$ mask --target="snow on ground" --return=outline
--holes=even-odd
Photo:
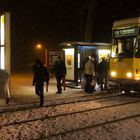
[[[4,113],[0,114],[0,140],[14,140],[27,139],[25,140],[32,139],[57,139],[55,140],[64,139],[71,140],[75,139],[80,140],[88,139],[90,140],[94,139],[101,140],[110,140],[131,139],[138,140],[140,137],[140,108],[139,109],[140,104],[139,102],[127,104],[124,103],[129,102],[133,102],[138,100],[137,98],[133,98],[127,97],[122,99],[122,97],[114,97],[112,98],[95,100],[91,101],[75,103],[55,106],[51,107],[46,107],[30,109],[24,111],[20,111]],[[21,121],[30,121],[23,124]],[[7,125],[12,122],[14,124]],[[130,117],[135,116],[134,119]],[[83,111],[87,109],[89,111]],[[18,121],[20,123],[14,123]],[[124,104],[120,106],[119,104]],[[78,113],[73,113],[76,112]]]
[[[68,133],[64,135],[60,135],[51,137],[50,139],[53,140],[85,140],[139,140],[140,138],[140,118],[135,118],[137,119],[133,119],[125,120],[126,121],[110,124],[109,124],[101,126],[93,127],[95,128],[90,127],[86,129],[80,130],[78,132],[74,132]],[[48,139],[50,138],[46,138],[46,140]]]
[[[127,96],[117,96],[109,98],[105,95],[102,94],[98,96],[98,91],[91,95],[84,97],[85,93],[81,90],[76,91],[75,89],[71,89],[67,88],[62,95],[56,95],[56,86],[53,82],[49,87],[49,91],[47,94],[45,91],[45,107],[38,107],[39,103],[39,98],[35,95],[33,86],[31,86],[32,80],[32,74],[15,74],[12,78],[12,83],[13,101],[8,105],[0,104],[0,140],[31,140],[35,139],[44,140],[140,140],[140,106],[139,97],[135,98]],[[91,100],[83,102],[76,102],[76,101],[93,98],[95,100]],[[129,102],[129,104],[126,103]]]
[[[104,100],[106,99],[100,99],[99,97],[98,101],[96,98],[96,101],[92,100],[87,101],[83,102],[77,102],[69,104],[64,104],[56,106],[51,106],[40,108],[36,108],[20,111],[4,113],[0,115],[0,124],[3,125],[9,124],[11,123],[23,121],[35,119],[42,118],[44,118],[48,116],[51,117],[59,115],[61,115],[69,113],[69,114],[72,113],[79,111],[83,111],[86,110],[91,111],[89,110],[101,108],[108,107],[112,105],[119,105],[120,103],[123,104],[127,103],[128,101],[130,102],[137,101],[137,99],[133,98],[130,101],[130,98],[123,98],[123,99],[119,97],[111,97],[111,98]],[[119,102],[117,101],[119,98]],[[89,99],[86,97],[85,97],[85,98]],[[63,101],[64,103],[66,102],[64,101]]]

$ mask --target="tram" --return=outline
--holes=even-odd
[[[124,90],[126,94],[127,93],[133,90],[134,91],[140,91],[140,17],[134,17],[136,18],[132,18],[116,21],[113,23],[112,34],[111,57],[110,55],[110,71],[109,73],[110,81],[116,83],[119,89]]]

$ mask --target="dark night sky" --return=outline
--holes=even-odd
[[[50,48],[56,48],[60,42],[67,41],[84,41],[85,26],[87,17],[90,0],[27,0],[0,0],[0,11],[9,11],[11,14],[11,41],[12,59],[11,57],[12,64],[12,68],[15,69],[19,67],[23,64],[24,65],[28,65],[32,64],[35,56],[34,51],[34,46],[36,42],[42,42],[46,46]],[[122,17],[127,17],[140,10],[140,7],[137,0],[129,1],[131,0],[94,0],[95,5],[93,11],[93,30],[92,41],[99,42],[110,42],[111,38],[111,32],[112,24],[114,20],[124,18]]]

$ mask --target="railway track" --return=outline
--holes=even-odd
[[[30,117],[28,117],[26,118],[30,120],[28,120],[19,122],[13,122],[16,123],[23,123],[27,121],[27,122],[32,121],[34,121],[46,118],[54,118],[56,117],[68,115],[78,113],[86,112],[96,110],[98,110],[111,107],[120,106],[124,105],[129,104],[140,102],[140,100],[138,99],[134,99],[128,102],[128,100],[124,100],[124,97],[121,103],[119,102],[116,103],[115,101],[117,96],[110,96],[112,97],[102,98],[98,98],[90,100],[83,101],[77,102],[73,102],[67,103],[67,107],[65,106],[66,104],[60,104],[56,106],[49,106],[48,108],[44,107],[40,108],[36,108],[24,110],[20,110],[12,112],[13,111],[1,113],[0,117],[1,119],[1,121],[6,118],[7,115],[7,118],[11,118],[9,117],[14,115],[13,114],[17,113],[18,114],[17,117],[23,114],[26,116],[31,115],[32,118],[32,116],[30,112],[34,113],[32,114],[38,117],[34,119],[30,119]],[[80,104],[84,104],[84,106],[88,106],[86,105],[91,104],[92,102],[93,106],[91,106],[91,108],[81,108]],[[69,110],[69,109],[74,106],[80,106],[81,111],[80,109],[80,112],[78,108],[78,110]],[[37,112],[35,112],[39,110],[39,111],[43,110],[43,111],[41,116],[45,116],[41,118],[37,116]],[[55,111],[59,110],[64,107],[66,108],[66,112],[55,112]],[[100,101],[103,103],[99,104],[95,103],[96,105],[94,106],[94,102],[100,102]],[[111,103],[108,104],[108,100],[110,103],[110,99],[113,103],[109,104]],[[54,112],[54,113],[49,114],[49,111]],[[46,110],[48,110],[48,112],[45,113]],[[12,124],[11,122],[10,124]],[[2,118],[3,116],[3,119]],[[15,119],[16,121],[16,118]]]
[[[107,94],[101,95],[103,94],[93,95],[95,94],[91,95],[92,94],[88,95],[90,94],[87,95],[75,97],[64,98],[58,99],[48,100],[44,101],[48,103],[42,108],[47,107],[52,107],[60,105],[68,104],[77,102],[81,102],[85,101],[84,102],[92,100],[101,99],[112,98],[110,97],[124,96],[124,94],[118,94],[114,93],[116,94],[110,94],[112,95]],[[22,110],[24,111],[30,109],[41,108],[38,106],[39,102],[31,102],[31,103],[15,104],[11,106],[0,106],[0,114],[5,113],[11,112],[22,111]]]
[[[48,118],[53,117],[57,117],[63,115],[71,114],[80,112],[96,110],[96,109],[100,109],[108,107],[118,106],[119,105],[123,105],[131,103],[139,102],[139,99],[135,99],[135,97],[132,101],[132,98],[128,103],[128,100],[125,101],[123,98],[121,103],[116,102],[117,97],[121,97],[118,95],[119,96],[115,95],[117,96],[108,96],[101,98],[92,98],[84,100],[80,100],[71,102],[63,103],[56,105],[52,106],[54,105],[47,106],[47,108],[45,107],[41,107],[27,108],[23,110],[18,110],[2,112],[0,114],[0,119],[1,125],[7,125],[7,122],[11,122],[8,124],[17,123],[24,122],[25,119],[28,123],[28,121],[32,121],[39,120],[43,118],[43,119],[47,117]],[[61,113],[60,109],[64,107],[65,107],[66,111],[64,112],[62,111]],[[19,120],[18,117],[20,116],[23,115],[27,117],[24,117]],[[10,119],[13,116],[14,114],[14,119],[12,123]],[[77,108],[77,110],[71,110],[72,106],[73,107]],[[112,105],[111,103],[110,105],[110,100],[115,102]],[[89,105],[87,104],[91,104],[93,105],[89,107],[85,107]],[[96,104],[95,106],[93,102],[100,102]],[[39,110],[41,113],[41,115],[39,114],[38,113]],[[7,118],[7,121],[3,121],[3,120]]]
[[[40,108],[33,108],[34,112],[31,108],[24,111],[18,111],[2,113],[0,115],[1,124],[0,127],[0,131],[5,132],[4,130],[8,131],[8,132],[14,129],[18,134],[21,133],[19,129],[15,130],[16,129],[22,127],[23,131],[24,131],[27,127],[29,132],[32,131],[36,131],[34,127],[32,126],[36,125],[38,125],[35,127],[44,127],[45,131],[43,132],[37,131],[37,136],[32,138],[35,139],[56,139],[60,137],[74,133],[80,132],[86,130],[97,127],[111,124],[127,120],[140,117],[140,110],[138,106],[140,106],[140,100],[136,98],[132,98],[124,96],[123,100],[122,98],[122,94],[121,96],[117,95],[119,96],[108,96],[105,98],[103,97],[90,99],[85,101],[85,100],[80,101],[76,102],[63,103],[59,104],[54,104],[56,105]],[[68,124],[68,126],[62,122],[67,122],[67,120],[71,121],[72,124],[77,122],[77,125],[73,127],[73,125]],[[26,134],[26,136],[23,134],[21,137],[24,139],[30,139],[33,137],[31,137]],[[91,107],[81,109],[81,105],[79,104],[84,104],[85,107],[89,103]],[[4,121],[4,120],[9,118],[10,120],[11,115],[15,117],[13,121]],[[19,116],[23,114],[25,117],[25,121],[18,117]],[[79,108],[76,111],[73,106],[80,106],[80,111]],[[125,108],[129,108],[129,111],[125,114],[124,115]],[[64,108],[65,107],[67,108],[64,112],[59,110]],[[108,117],[104,117],[103,114],[106,114],[107,111],[108,113]],[[42,111],[40,116],[35,116],[41,112],[42,110],[44,110]],[[113,112],[114,111],[115,112],[109,116],[109,112]],[[115,100],[120,100],[120,102],[115,102]],[[99,106],[98,102],[100,102],[102,105]],[[51,110],[51,114],[48,114],[50,110]],[[17,114],[17,118],[13,115]],[[47,112],[45,111],[49,108],[50,108]],[[118,112],[116,113],[114,110],[116,110]],[[94,116],[98,116],[100,118],[98,118]],[[107,120],[102,118],[108,118]],[[135,106],[137,106],[136,109],[135,111]],[[59,123],[56,123],[56,119],[57,121]],[[77,119],[80,118],[81,120]]]
[[[0,123],[3,125],[0,125],[0,127],[4,126],[15,125],[19,125],[25,123],[32,122],[40,120],[50,119],[54,119],[58,117],[64,117],[70,115],[72,115],[80,113],[84,113],[88,112],[97,111],[108,108],[116,107],[120,106],[124,106],[130,104],[140,103],[140,100],[136,101],[130,102],[127,102],[119,104],[105,106],[97,108],[90,109],[78,111],[75,111],[61,114],[50,116],[49,116],[46,114],[45,113],[43,117],[40,117],[32,119],[28,118],[24,121],[19,121],[18,118],[15,118],[16,121],[5,124],[2,124],[2,122]],[[8,116],[12,116],[13,113],[9,114],[8,115]],[[3,119],[5,119],[5,115],[4,117]],[[1,122],[2,120],[2,119],[1,117]]]
[[[46,140],[51,139],[56,139],[57,140],[58,138],[62,138],[62,137],[67,135],[68,134],[77,133],[75,132],[83,131],[87,130],[91,128],[93,129],[97,127],[101,127],[115,123],[122,122],[126,120],[138,118],[140,119],[140,114],[135,114],[137,115],[127,116],[129,117],[124,117],[119,119],[113,120],[107,122],[99,123],[94,125],[90,125],[86,127],[83,127],[72,130],[70,130],[56,134],[54,134],[44,137],[44,136],[39,138],[38,140],[43,140],[48,139]]]

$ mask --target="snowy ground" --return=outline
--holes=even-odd
[[[1,111],[0,118],[0,140],[16,140],[20,139],[24,140],[33,139],[52,139],[56,140],[61,139],[71,140],[75,139],[79,140],[83,140],[87,139],[92,140],[92,139],[99,140],[112,140],[129,139],[140,140],[140,110],[139,106],[140,106],[139,98],[137,98],[126,96],[116,96],[96,99],[98,98],[95,95],[92,100],[87,97],[87,101],[71,101],[65,104],[65,100],[63,98],[60,105],[60,101],[55,100],[55,104],[59,104],[59,105],[50,106],[51,104],[46,107],[34,107],[31,109],[27,107],[26,110],[22,110],[20,111],[16,110],[12,112],[8,112],[2,113]]]
[[[52,90],[47,94],[44,107],[38,107],[39,99],[30,94],[33,92],[33,87],[29,86],[29,84],[31,81],[31,77],[26,77],[29,78],[28,83],[26,78],[23,77],[18,83],[14,82],[15,86],[18,86],[13,90],[17,91],[14,97],[12,102],[8,105],[0,104],[0,140],[31,140],[35,139],[42,140],[140,140],[140,97],[133,96],[120,94],[116,94],[96,93],[89,95],[85,94],[82,90],[68,89],[61,95],[57,95],[53,94],[56,89],[50,86]],[[22,94],[18,91],[22,91],[23,98],[21,100],[19,94]],[[21,82],[24,87],[19,85]],[[23,90],[25,86],[25,90]]]

